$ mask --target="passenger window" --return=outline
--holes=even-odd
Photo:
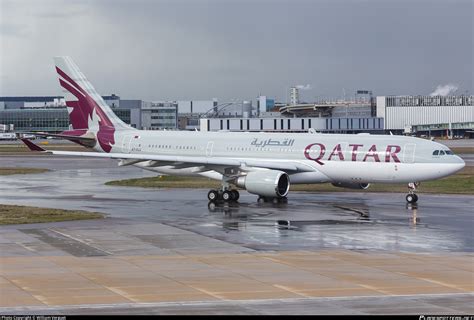
[[[445,152],[442,150],[441,149],[439,153],[440,157],[441,155],[445,155]]]
[[[433,156],[438,156],[439,154],[439,150],[436,150],[433,152]]]

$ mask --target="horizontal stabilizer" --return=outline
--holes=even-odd
[[[75,136],[63,134],[40,133],[35,132],[30,132],[32,133],[27,133],[29,134],[42,137],[50,137],[61,138],[69,140],[86,141],[88,141],[93,142],[97,140],[93,137],[79,136]]]
[[[63,139],[68,140],[75,143],[91,148],[95,146],[97,142],[97,139],[92,135],[87,136],[85,135],[79,135],[65,134],[69,131],[67,131],[60,134],[42,133],[34,132],[28,133],[36,136],[45,137],[51,137]],[[77,134],[78,130],[77,130],[73,132]]]
[[[32,151],[39,152],[46,152],[48,151],[39,146],[35,144],[29,140],[25,138],[21,138],[20,140]]]

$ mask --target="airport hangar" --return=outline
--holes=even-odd
[[[123,121],[136,128],[147,130],[189,130],[216,131],[222,130],[237,131],[299,132],[304,132],[311,128],[318,132],[337,133],[356,133],[363,132],[455,137],[472,137],[474,133],[474,95],[442,96],[386,96],[368,97],[355,95],[352,100],[325,100],[308,103],[299,101],[292,90],[290,103],[279,103],[264,96],[258,96],[255,108],[252,101],[219,102],[215,99],[211,100],[149,101],[122,99],[114,94],[103,97],[106,102]],[[60,132],[68,129],[69,123],[64,98],[59,96],[44,96],[42,97],[0,97],[0,122],[2,131],[28,132],[33,131]],[[368,94],[371,91],[356,91]]]

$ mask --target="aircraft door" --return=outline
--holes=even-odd
[[[131,141],[133,138],[133,136],[131,135],[124,135],[122,141],[122,152],[125,153],[130,153],[131,147]]]
[[[211,157],[212,155],[214,142],[213,141],[209,141],[207,144],[206,151],[206,157]]]
[[[403,159],[405,163],[412,163],[414,162],[415,154],[416,144],[406,144],[404,147]]]

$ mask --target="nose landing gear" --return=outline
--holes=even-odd
[[[413,204],[417,202],[418,201],[418,197],[416,193],[415,194],[417,187],[421,184],[418,182],[411,182],[413,183],[409,183],[408,186],[409,192],[406,197],[406,201],[410,204]]]

